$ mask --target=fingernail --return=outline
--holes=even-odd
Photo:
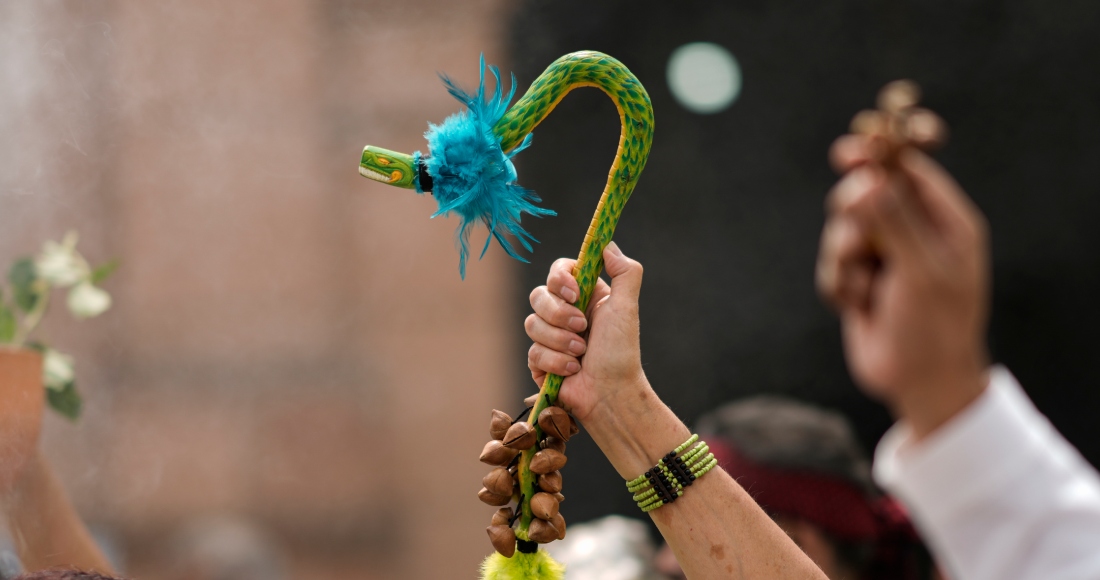
[[[568,287],[563,287],[561,293],[562,296],[567,302],[572,303],[576,302],[577,297],[576,293]]]
[[[576,373],[580,368],[579,364],[575,362],[569,362],[566,366],[566,370],[570,373]]]
[[[616,242],[612,241],[611,240],[605,248],[614,255],[618,256],[622,256],[623,254],[621,250],[618,246]]]
[[[587,320],[583,317],[572,317],[569,322],[569,327],[573,330],[579,332],[584,330],[587,326]]]
[[[569,345],[569,350],[573,353],[579,355],[583,354],[585,349],[584,344],[576,340],[572,340]]]

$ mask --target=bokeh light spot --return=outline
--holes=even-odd
[[[670,89],[677,101],[688,110],[701,114],[711,114],[719,112],[730,106],[738,97],[741,91],[742,79],[740,67],[733,55],[725,48],[716,44],[707,42],[696,42],[679,46],[670,56],[667,69],[667,78]]]

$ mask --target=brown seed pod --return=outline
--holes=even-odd
[[[886,131],[888,124],[887,117],[883,112],[876,110],[862,110],[855,115],[852,120],[849,128],[852,133],[867,135],[881,134]]]
[[[524,421],[520,421],[509,428],[504,436],[503,443],[506,447],[520,451],[528,449],[536,444],[536,437],[534,429],[531,425]]]
[[[914,81],[903,79],[887,83],[878,94],[876,102],[879,109],[888,113],[897,113],[914,106],[918,103],[921,97],[920,87]]]
[[[561,469],[566,464],[567,459],[564,454],[553,449],[545,449],[536,453],[531,460],[529,468],[532,472],[538,474],[544,474]]]
[[[530,540],[540,543],[548,543],[553,541],[558,538],[559,534],[558,530],[549,522],[537,518],[532,520],[528,529],[528,536]]]
[[[554,471],[546,474],[539,475],[537,479],[537,484],[540,489],[545,492],[554,493],[561,492],[563,483],[561,472],[559,471]]]
[[[943,146],[947,140],[948,129],[945,122],[937,115],[928,109],[920,108],[913,108],[906,113],[903,130],[904,136],[911,144],[925,151],[931,151]]]
[[[540,519],[550,521],[559,511],[559,503],[557,499],[549,493],[540,492],[534,494],[531,499],[530,504],[531,510],[534,515]]]
[[[546,437],[539,446],[543,449],[553,449],[561,453],[565,453],[565,442],[555,437]]]
[[[540,393],[536,393],[524,399],[524,403],[527,407],[531,407],[535,405],[535,403],[540,395]]]
[[[496,511],[492,517],[491,525],[495,526],[499,525],[510,526],[514,513],[511,507],[502,507]]]
[[[480,461],[490,465],[501,466],[509,464],[520,451],[505,447],[501,441],[495,440],[490,440],[484,447],[480,457]]]
[[[493,525],[486,528],[487,532],[492,544],[498,553],[510,559],[514,555],[516,547],[516,538],[514,530],[510,526],[504,525]]]
[[[550,406],[541,411],[538,417],[538,424],[545,434],[562,440],[567,442],[571,435],[570,420],[568,413],[557,407]]]
[[[496,495],[504,495],[511,496],[515,483],[513,478],[506,468],[502,467],[498,467],[490,471],[483,479],[483,486],[490,492]]]
[[[478,493],[478,498],[484,503],[491,506],[501,506],[506,505],[511,502],[512,496],[510,495],[501,495],[495,494],[483,487]]]
[[[558,501],[559,504],[565,501],[565,496],[559,492],[560,493],[556,493],[552,494],[554,498]]]
[[[557,539],[562,541],[565,537],[566,533],[566,523],[564,518],[559,512],[549,521],[558,531],[559,535]]]
[[[503,439],[507,431],[514,421],[507,413],[493,409],[490,424],[490,434],[493,439],[499,440]]]

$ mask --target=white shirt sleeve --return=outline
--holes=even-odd
[[[952,580],[1100,580],[1100,482],[1095,471],[1035,408],[1010,372],[1000,366],[991,368],[989,386],[975,402],[919,443],[912,441],[910,429],[902,421],[892,427],[877,446],[873,467],[875,480],[908,508],[915,524],[937,560]]]

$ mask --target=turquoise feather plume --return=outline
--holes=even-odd
[[[433,216],[456,214],[462,219],[455,235],[460,254],[459,273],[464,278],[469,249],[469,236],[475,225],[484,224],[490,233],[479,257],[484,255],[494,238],[512,258],[525,262],[506,236],[511,236],[528,251],[533,251],[531,243],[538,241],[521,226],[523,213],[538,217],[557,215],[554,211],[534,205],[542,201],[536,193],[517,184],[517,174],[511,158],[530,145],[532,136],[528,134],[521,144],[506,154],[501,147],[501,140],[493,133],[493,127],[507,111],[516,90],[514,74],[509,93],[504,97],[499,70],[494,66],[488,67],[496,80],[495,92],[490,98],[485,91],[485,62],[483,54],[480,61],[480,85],[475,95],[461,89],[448,77],[441,75],[448,92],[465,105],[467,110],[449,116],[439,125],[429,124],[429,129],[425,134],[430,152],[425,161],[426,168],[432,179],[432,193],[438,202],[438,209]],[[418,151],[415,155],[418,163],[422,155]],[[418,180],[417,191],[422,193]]]

